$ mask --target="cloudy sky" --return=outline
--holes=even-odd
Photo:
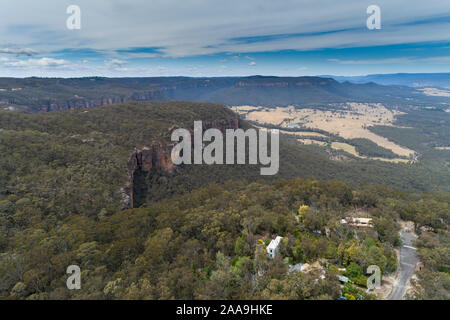
[[[199,0],[2,0],[0,15],[0,76],[24,77],[29,76],[165,76],[174,75],[197,76],[271,75],[289,76],[312,75],[353,75],[402,72],[450,72],[450,0]],[[369,30],[366,26],[368,5],[378,5],[381,10],[381,30]],[[81,10],[81,30],[67,29],[67,7],[77,5]]]

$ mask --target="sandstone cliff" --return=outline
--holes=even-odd
[[[135,92],[125,96],[109,96],[96,99],[91,99],[78,97],[65,101],[35,102],[42,105],[40,109],[41,112],[61,111],[70,109],[85,108],[89,108],[108,105],[127,102],[128,101],[146,101],[163,100],[167,100],[167,99],[162,91],[158,89],[148,90],[144,92]],[[13,101],[7,103],[13,104],[17,102],[12,99]]]
[[[149,174],[158,170],[173,171],[176,167],[173,163],[171,157],[171,152],[175,144],[176,143],[170,143],[153,140],[149,147],[145,147],[140,150],[136,149],[132,152],[129,160],[127,163],[129,182],[126,188],[129,192],[129,198],[127,198],[129,202],[128,207],[133,208],[135,205],[136,179],[137,176],[148,176]],[[211,128],[215,128],[224,132],[227,129],[236,129],[240,127],[238,118],[230,118],[228,119],[223,119],[206,122],[203,122],[203,129],[204,131]],[[170,133],[178,127],[174,126],[168,130],[166,135],[170,137]]]

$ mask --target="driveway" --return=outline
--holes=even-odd
[[[400,236],[403,243],[399,251],[400,264],[399,265],[399,273],[394,284],[391,294],[386,298],[389,300],[403,300],[407,289],[408,284],[411,278],[415,272],[416,266],[419,260],[416,250],[413,245],[413,243],[418,237],[407,228],[403,228],[401,231]]]

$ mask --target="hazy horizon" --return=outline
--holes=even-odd
[[[56,76],[58,77],[50,76],[26,76],[22,77],[6,76],[0,76],[0,78],[26,79],[31,78],[47,79],[58,78],[68,79],[87,78],[92,78],[96,77],[101,78],[119,78],[117,79],[124,78],[173,78],[177,77],[188,78],[239,78],[262,77],[280,77],[278,78],[287,77],[343,77],[347,78],[358,77],[365,77],[383,75],[440,75],[449,74],[450,72],[430,72],[416,73],[413,72],[409,73],[385,73],[363,74],[352,75],[328,74],[307,75],[289,76],[281,76],[269,74],[250,74],[246,75],[226,76],[188,76],[182,75],[160,76],[156,75],[150,76],[101,76],[97,75],[87,76]]]

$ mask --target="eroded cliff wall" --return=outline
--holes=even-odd
[[[143,204],[136,200],[141,199],[145,196],[139,193],[146,193],[149,187],[145,185],[149,181],[148,176],[159,171],[171,172],[179,168],[173,164],[171,157],[171,152],[176,143],[170,142],[170,143],[157,140],[153,140],[150,145],[140,149],[136,149],[132,152],[129,160],[127,164],[129,179],[129,185],[125,188],[129,190],[129,207],[133,208]],[[230,118],[228,119],[220,119],[203,123],[203,131],[211,128],[215,128],[225,132],[226,129],[237,129],[241,126],[238,118]],[[178,127],[174,126],[167,131],[167,137]]]

